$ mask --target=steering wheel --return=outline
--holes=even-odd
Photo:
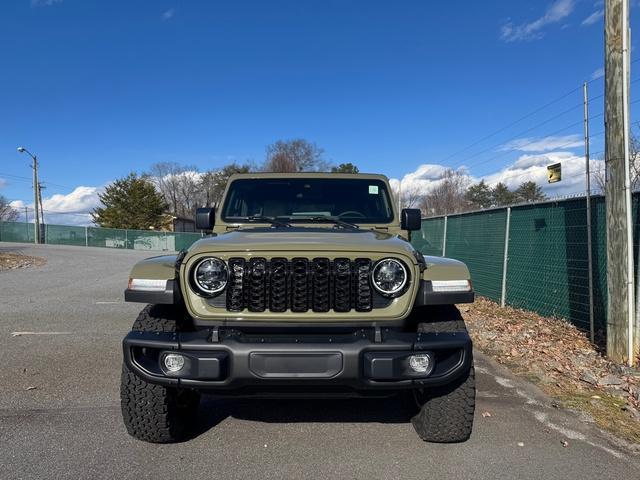
[[[344,211],[338,215],[338,218],[342,218],[344,216],[354,216],[358,218],[366,218],[366,217],[363,213],[356,211]]]

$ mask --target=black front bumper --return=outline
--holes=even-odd
[[[187,388],[209,389],[218,393],[247,394],[283,390],[303,392],[378,392],[443,385],[454,380],[470,368],[472,360],[472,341],[466,332],[417,334],[388,329],[360,329],[354,332],[324,335],[243,333],[235,331],[215,332],[208,330],[193,332],[171,333],[130,332],[123,341],[124,357],[127,367],[148,382]],[[408,357],[416,353],[430,354],[433,361],[433,370],[427,374],[414,372],[409,366]],[[183,368],[177,373],[168,373],[162,360],[167,353],[180,353],[185,359]]]

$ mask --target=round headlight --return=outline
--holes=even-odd
[[[228,268],[223,260],[213,257],[202,259],[194,268],[193,271],[193,278],[194,284],[203,294],[212,295],[221,291],[226,287],[228,279]]]
[[[377,262],[372,271],[372,282],[377,291],[384,295],[392,296],[397,294],[403,290],[407,282],[408,277],[406,268],[402,262],[389,258]]]

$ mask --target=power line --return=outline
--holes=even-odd
[[[442,165],[448,160],[457,156],[462,153],[492,137],[501,133],[524,120],[561,101],[573,94],[582,89],[582,85],[567,92],[553,100],[539,107],[493,132],[475,141],[461,149],[449,155],[436,163]],[[583,102],[580,103],[526,130],[524,134],[555,119],[579,107],[583,107]],[[504,143],[504,141],[488,149],[478,152],[467,158],[474,158],[481,154],[486,152]],[[602,98],[604,94],[592,98],[589,103],[598,99]],[[465,161],[451,166],[452,167],[461,167]],[[633,84],[640,81],[640,77],[629,82]],[[521,133],[516,136],[506,140],[507,141],[513,140],[524,133]],[[602,77],[597,77],[589,82],[595,81]],[[630,63],[640,62],[639,58]]]

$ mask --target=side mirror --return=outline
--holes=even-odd
[[[412,209],[406,208],[401,210],[401,229],[409,231],[416,231],[421,229],[421,213],[420,209]]]
[[[196,217],[195,221],[197,230],[211,230],[215,223],[215,208],[198,208],[196,211]]]

